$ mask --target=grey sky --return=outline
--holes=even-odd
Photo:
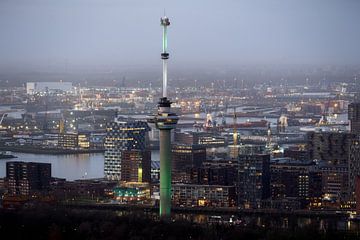
[[[137,65],[158,65],[161,48],[161,31],[159,20],[165,7],[172,23],[169,33],[169,45],[172,64],[196,65],[207,64],[282,64],[286,63],[305,64],[360,64],[360,1],[355,0],[196,0],[78,0],[0,0],[0,65],[23,64],[47,64],[51,62],[65,62],[78,65]]]

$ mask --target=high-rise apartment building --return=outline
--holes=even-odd
[[[326,161],[327,163],[336,165],[339,164],[348,164],[349,154],[351,142],[355,135],[350,133],[344,132],[308,132],[308,144],[309,156],[312,161],[314,159]]]
[[[348,118],[350,122],[350,129],[351,133],[358,134],[360,134],[360,102],[354,102],[348,105]]]
[[[315,163],[312,161],[302,161],[294,160],[287,158],[281,158],[272,160],[270,169],[271,171],[271,192],[272,200],[290,200],[299,202],[300,206],[304,207],[312,201],[316,201],[322,197],[322,177],[321,172],[315,170]]]
[[[350,196],[355,197],[356,184],[356,180],[358,176],[360,176],[360,138],[356,138],[352,140],[350,148],[349,163],[349,186]]]
[[[51,174],[51,164],[47,163],[24,162],[16,161],[6,162],[6,177],[8,184],[8,193],[12,195],[30,195],[42,192],[48,190],[50,186]]]
[[[122,152],[121,167],[121,180],[129,182],[144,182],[151,183],[151,150],[127,150]]]
[[[122,175],[122,160],[126,157],[124,161],[128,161],[127,160],[128,153],[124,154],[124,152],[133,150],[144,151],[146,150],[147,142],[147,133],[150,129],[147,123],[143,121],[130,120],[126,120],[116,119],[115,121],[107,124],[106,133],[107,131],[104,147],[105,145],[105,149],[104,174],[107,179],[116,180],[122,180],[121,173]],[[139,154],[137,157],[146,155]],[[139,159],[135,161],[140,162]]]
[[[239,164],[238,169],[238,182],[237,180],[238,201],[239,207],[246,208],[260,208],[263,200],[270,198],[270,154],[252,154],[250,155],[240,155],[238,160]]]

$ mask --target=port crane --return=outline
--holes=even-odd
[[[3,129],[2,123],[5,117],[7,117],[8,114],[7,113],[3,113],[3,114],[0,120],[0,129]]]

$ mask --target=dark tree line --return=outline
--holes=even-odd
[[[54,240],[67,239],[127,239],[131,240],[150,239],[202,239],[206,240],[219,239],[242,239],[246,240],[265,239],[275,240],[284,239],[293,240],[308,239],[306,240],[315,239],[319,240],[326,239],[360,239],[359,233],[335,231],[321,232],[314,227],[310,226],[302,228],[288,230],[284,229],[269,229],[252,226],[248,228],[217,224],[213,225],[204,225],[183,221],[168,222],[160,221],[156,221],[147,216],[139,214],[129,214],[125,216],[121,216],[116,212],[113,211],[76,209],[58,209],[42,208],[17,211],[10,211],[0,210],[0,233],[1,239],[50,239]]]

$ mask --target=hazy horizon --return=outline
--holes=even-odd
[[[74,66],[127,66],[156,68],[160,65],[161,39],[161,28],[159,22],[164,10],[171,21],[169,36],[170,66],[174,67],[193,66],[222,66],[283,64],[356,65],[360,64],[360,29],[356,26],[360,21],[360,1],[351,0],[347,1],[325,0],[316,1],[274,0],[253,0],[249,1],[233,0],[218,1],[208,0],[189,1],[101,0],[22,0],[16,1],[4,0],[0,2],[1,49],[0,67],[5,68],[25,69],[33,66],[44,68],[51,66],[59,66],[63,68]]]

